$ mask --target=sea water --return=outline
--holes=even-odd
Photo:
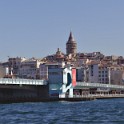
[[[91,101],[71,102],[64,102],[66,101],[58,102],[47,102],[29,103],[21,103],[5,104],[1,104],[0,107],[0,124],[124,124],[124,99],[116,98],[118,99],[113,99],[95,100]]]

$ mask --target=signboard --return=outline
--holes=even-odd
[[[76,69],[72,69],[72,85],[75,86],[76,86]]]

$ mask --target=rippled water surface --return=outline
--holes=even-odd
[[[107,100],[99,100],[80,102],[56,102],[36,103],[27,103],[1,104],[0,107],[0,124],[124,124],[124,99],[109,99]]]

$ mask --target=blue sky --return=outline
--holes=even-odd
[[[34,57],[41,58],[47,55],[55,53],[58,47],[60,48],[62,52],[66,53],[66,47],[65,45],[69,35],[70,31],[72,31],[78,46],[78,52],[92,52],[99,51],[107,55],[120,55],[124,56],[124,0],[1,0],[0,3],[0,60],[2,61],[7,60],[7,56],[14,57],[28,57],[26,58]]]

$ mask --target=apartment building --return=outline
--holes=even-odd
[[[89,82],[96,83],[105,83],[105,84],[109,83],[109,72],[108,74],[109,69],[108,69],[106,64],[101,63],[98,61],[93,61],[88,64],[89,70]]]
[[[120,65],[114,65],[110,67],[109,66],[110,74],[110,80],[111,84],[119,85],[123,85],[124,83],[123,79],[124,71],[124,66]]]
[[[9,68],[8,67],[4,67],[4,66],[0,64],[0,78],[2,78],[8,75],[9,73]]]
[[[39,69],[39,73],[40,79],[43,79],[48,80],[48,65],[45,63],[41,64],[40,63]]]
[[[9,58],[8,60],[9,74],[12,75],[17,76],[18,78],[19,74],[19,69],[22,62],[26,60],[25,56],[24,58],[20,57],[15,57],[17,58]]]
[[[32,59],[28,59],[22,62],[21,63],[19,70],[19,77],[22,78],[27,78],[34,79],[39,78],[39,67],[42,62],[41,61],[34,58],[30,58]]]
[[[96,83],[110,84],[119,85],[123,85],[124,83],[123,76],[124,78],[123,74],[124,76],[124,66],[122,65],[111,65],[111,66],[104,63],[98,62],[91,62],[91,64],[90,62],[88,66],[89,68],[89,82]]]

